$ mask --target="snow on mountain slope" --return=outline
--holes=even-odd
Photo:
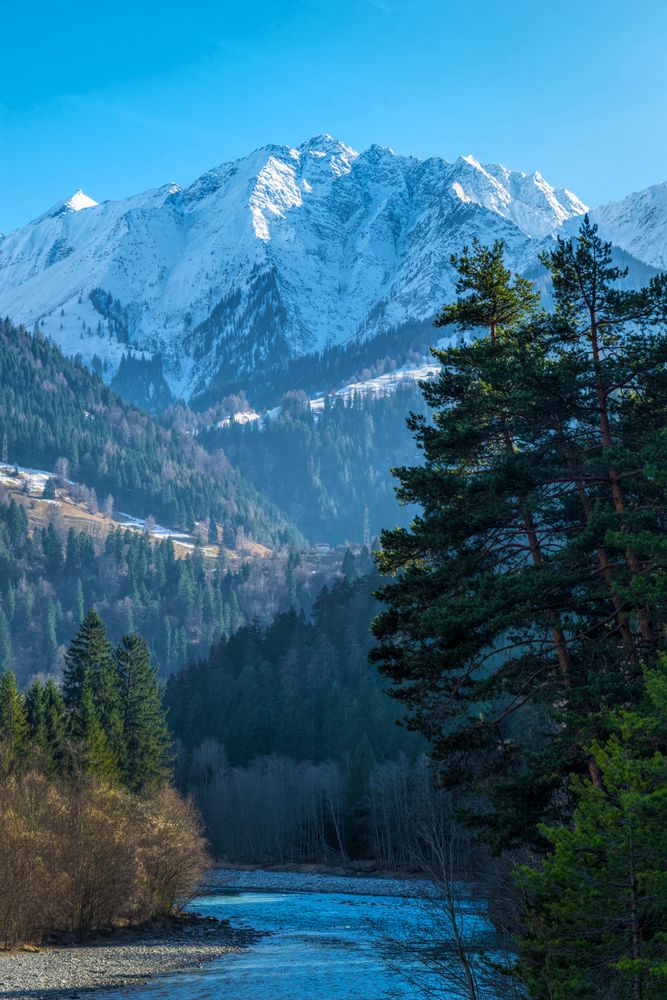
[[[400,388],[423,381],[428,381],[436,377],[441,372],[441,365],[433,363],[431,358],[424,357],[419,365],[405,365],[387,372],[348,383],[326,394],[319,394],[309,399],[308,404],[311,411],[318,417],[324,410],[329,400],[343,399],[348,403],[356,398],[365,397],[375,398],[392,395]],[[283,407],[279,404],[262,414],[253,408],[240,410],[218,421],[215,425],[220,430],[235,424],[244,425],[258,423],[260,427],[280,416]]]
[[[349,383],[330,393],[310,399],[309,403],[311,411],[318,413],[324,409],[327,398],[351,400],[355,397],[370,397],[375,398],[394,394],[400,388],[412,383],[432,380],[441,372],[441,366],[428,358],[424,358],[418,367],[406,365],[394,370],[375,376]]]
[[[620,201],[610,202],[591,212],[591,219],[598,224],[601,235],[645,263],[659,269],[667,269],[667,181],[630,195]]]
[[[120,201],[96,203],[81,191],[22,228],[0,238],[0,312],[30,327],[38,325],[70,354],[80,353],[88,363],[98,354],[111,378],[128,346],[145,357],[160,354],[170,389],[186,397],[205,388],[214,376],[219,381],[283,361],[286,357],[372,335],[432,316],[454,289],[449,257],[474,237],[505,240],[512,265],[521,270],[534,264],[539,245],[565,222],[585,212],[585,206],[568,190],[552,188],[539,174],[522,174],[498,165],[483,166],[470,156],[451,161],[398,156],[391,150],[374,145],[361,154],[326,134],[294,148],[272,144],[206,173],[184,190],[173,183]]]

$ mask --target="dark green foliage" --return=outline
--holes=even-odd
[[[41,336],[33,336],[5,320],[0,323],[0,440],[6,432],[11,461],[34,468],[52,468],[60,456],[69,459],[70,479],[95,489],[100,497],[113,495],[117,508],[144,517],[151,515],[170,526],[185,526],[193,519],[204,519],[214,507],[220,520],[230,525],[233,533],[240,526],[248,536],[267,543],[287,540],[291,531],[283,515],[263,502],[221,455],[207,455],[189,436],[163,430],[149,415],[125,403],[89,371],[64,358],[57,348]]]
[[[67,733],[72,744],[83,749],[83,759],[87,769],[113,779],[117,776],[132,793],[165,783],[170,739],[161,702],[161,691],[146,643],[136,634],[124,635],[114,653],[108,640],[103,623],[96,611],[92,610],[86,614],[79,630],[66,653],[63,681],[63,697],[66,713]]]
[[[114,707],[111,703],[113,686],[113,659],[112,648],[107,638],[104,624],[95,610],[90,610],[85,616],[81,625],[65,654],[65,668],[63,676],[63,698],[68,717],[69,736],[76,741],[85,737],[85,717],[86,692],[93,692],[97,714],[105,716],[107,722],[114,715]]]
[[[520,972],[533,997],[548,1000],[595,1000],[625,1000],[630,997],[657,1000],[667,994],[667,740],[667,673],[663,667],[647,673],[646,701],[635,710],[616,712],[611,721],[612,736],[603,744],[594,744],[591,753],[600,771],[602,787],[595,787],[588,781],[576,781],[572,790],[577,803],[572,827],[545,827],[542,832],[553,850],[538,870],[522,867],[519,877],[528,901],[527,921],[520,943]]]
[[[497,240],[490,249],[474,239],[471,248],[465,247],[460,256],[452,255],[451,262],[458,274],[455,290],[458,298],[454,303],[444,306],[434,323],[438,327],[448,327],[454,325],[463,331],[485,329],[493,340],[507,330],[535,316],[540,296],[529,281],[518,275],[513,276],[504,263],[504,243]]]
[[[122,357],[118,370],[110,384],[112,390],[132,405],[151,413],[158,413],[167,408],[173,400],[162,370],[162,361],[159,355],[149,358],[139,358],[129,354]]]
[[[502,247],[478,248],[452,261],[460,269],[459,302],[443,311],[438,322],[487,327],[486,336],[436,354],[444,365],[440,378],[423,389],[433,420],[412,417],[410,424],[424,453],[424,465],[398,469],[400,499],[423,508],[411,527],[382,533],[381,570],[399,575],[379,592],[389,606],[373,626],[380,645],[371,654],[409,709],[412,724],[430,738],[445,779],[462,790],[474,790],[474,816],[496,848],[526,841],[545,814],[556,820],[567,813],[566,778],[573,770],[600,779],[585,747],[606,736],[605,708],[634,698],[641,685],[641,660],[652,662],[667,619],[667,590],[663,555],[667,516],[664,468],[667,464],[667,339],[661,325],[665,314],[667,279],[654,279],[646,290],[620,291],[621,273],[611,266],[610,251],[586,220],[576,241],[559,244],[544,261],[553,274],[556,313],[538,313],[529,286],[502,267]]]
[[[284,394],[297,388],[313,396],[325,386],[345,385],[369,376],[380,374],[422,359],[432,341],[432,332],[429,321],[419,323],[411,322],[368,338],[363,337],[355,338],[345,344],[331,346],[321,352],[289,357],[287,352],[274,346],[274,357],[270,360],[264,357],[262,365],[241,373],[234,354],[228,366],[222,366],[209,382],[205,390],[195,395],[193,407],[198,410],[204,410],[226,396],[243,391],[247,393],[252,404],[261,409],[274,407]],[[205,340],[200,340],[203,350],[207,349]]]
[[[53,679],[49,678],[45,683],[34,681],[26,692],[25,703],[27,718],[33,749],[38,754],[40,769],[50,778],[63,771],[66,751],[66,712],[61,690]]]
[[[8,621],[2,606],[0,606],[0,670],[8,669],[10,665],[12,657],[12,652],[10,632]]]
[[[56,497],[56,482],[53,478],[49,478],[46,482],[43,489],[42,494],[42,498],[46,500],[54,500]]]
[[[113,652],[102,621],[96,611],[89,610],[65,655],[65,667],[63,677],[63,697],[67,719],[66,735],[73,745],[83,747],[86,768],[109,777],[115,776],[123,752],[120,698]]]
[[[25,763],[28,754],[30,734],[26,714],[24,700],[17,687],[14,675],[6,669],[0,676],[0,768],[3,775],[11,771],[19,770]]]
[[[3,774],[18,773],[32,753],[34,764],[51,779],[60,774],[90,773],[113,783],[119,782],[133,793],[155,792],[169,780],[171,740],[162,703],[162,691],[145,642],[136,634],[123,636],[115,652],[110,646],[102,620],[94,609],[85,615],[77,633],[66,652],[62,694],[53,680],[33,682],[24,697],[19,691],[13,673],[6,671],[0,676],[0,745]]]
[[[149,649],[142,638],[134,634],[123,636],[115,654],[119,706],[121,722],[122,748],[120,767],[122,781],[129,790],[135,792],[145,788],[161,784],[164,780],[171,740],[162,705],[162,693],[155,668],[151,663]]]
[[[60,531],[51,524],[30,534],[24,508],[13,500],[7,505],[0,503],[0,668],[11,666],[23,684],[35,673],[56,670],[60,647],[68,642],[82,621],[84,606],[95,605],[114,643],[126,632],[139,631],[148,643],[153,657],[165,674],[183,665],[188,651],[205,650],[219,635],[233,631],[254,613],[255,571],[245,566],[232,573],[221,565],[204,571],[201,554],[178,560],[170,540],[154,544],[144,534],[120,529],[110,533],[104,541],[70,530],[63,545]],[[263,570],[257,569],[263,604],[273,607],[284,584],[277,578],[268,593]],[[293,596],[310,603],[300,580]]]
[[[168,680],[166,696],[171,729],[189,750],[208,739],[217,739],[224,747],[231,764],[244,765],[259,756],[273,754],[299,761],[347,761],[355,748],[365,743],[379,760],[395,759],[401,751],[411,754],[418,753],[422,743],[394,726],[395,712],[391,701],[384,696],[378,678],[365,662],[370,642],[369,625],[377,606],[371,592],[378,579],[365,577],[351,584],[342,578],[323,590],[315,603],[312,623],[294,610],[278,616],[267,629],[252,623],[213,647],[208,661],[194,663]]]

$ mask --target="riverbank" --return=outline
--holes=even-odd
[[[160,975],[187,970],[227,954],[235,954],[245,951],[258,936],[250,931],[233,929],[227,920],[186,914],[163,922],[153,923],[141,928],[121,929],[82,944],[64,942],[33,950],[0,953],[0,1000],[65,1000],[93,998],[98,991],[139,984]]]
[[[315,893],[326,894],[337,893],[366,896],[379,895],[383,896],[419,898],[432,894],[432,884],[422,876],[407,872],[386,874],[370,873],[360,869],[353,871],[327,868],[315,865],[268,866],[264,868],[240,865],[213,868],[205,878],[202,887],[204,894],[230,890]]]
[[[335,863],[303,862],[287,862],[265,863],[242,862],[221,860],[217,863],[217,867],[225,870],[242,871],[259,871],[285,873],[293,873],[301,875],[327,875],[354,878],[384,878],[413,881],[427,878],[426,873],[417,868],[405,866],[389,868],[379,865],[373,861],[342,861]]]

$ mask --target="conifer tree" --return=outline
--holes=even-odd
[[[354,555],[349,547],[347,547],[343,559],[341,567],[341,572],[349,582],[353,582],[356,576],[356,561]]]
[[[123,755],[121,761],[121,777],[124,784],[134,793],[146,788],[158,786],[167,779],[168,773],[170,738],[162,705],[162,692],[155,667],[151,663],[149,650],[143,639],[135,635],[124,635],[115,653],[119,688],[119,697],[122,729]]]
[[[89,751],[101,757],[108,751],[117,762],[122,758],[122,731],[116,670],[112,648],[107,638],[103,622],[95,610],[89,610],[65,655],[65,669],[63,679],[63,698],[67,714],[68,737],[76,743],[94,740],[96,745],[100,743],[98,727],[104,738],[105,750]]]
[[[37,679],[30,686],[25,695],[25,709],[31,742],[42,748],[46,740],[46,723],[45,692],[44,685]]]
[[[585,221],[579,237],[550,257],[558,309],[553,316],[536,311],[529,295],[521,301],[522,282],[498,266],[498,247],[453,259],[462,270],[459,301],[443,311],[438,321],[487,326],[473,342],[436,353],[443,366],[440,378],[423,389],[433,420],[412,416],[409,422],[424,453],[424,466],[397,469],[400,500],[422,506],[410,529],[383,532],[379,568],[398,577],[378,593],[389,605],[373,626],[380,645],[371,653],[408,707],[410,724],[429,737],[445,778],[460,788],[476,783],[478,819],[495,847],[524,842],[541,818],[561,811],[567,773],[578,770],[600,783],[597,765],[585,748],[605,735],[604,708],[636,696],[641,686],[641,661],[655,656],[655,638],[667,620],[667,581],[660,554],[666,526],[667,497],[665,424],[667,417],[667,337],[661,325],[667,300],[667,281],[659,278],[637,293],[617,289],[622,275],[609,265],[610,250]],[[604,291],[605,312],[599,307],[596,339],[591,339],[591,318],[574,298],[573,285],[558,277],[574,259],[582,283]],[[610,437],[601,431],[600,384],[603,392]]]
[[[12,771],[19,769],[25,763],[29,748],[29,731],[23,695],[19,692],[14,674],[6,670],[0,676],[0,742],[2,746],[2,765],[5,770]]]
[[[91,688],[87,685],[83,691],[79,713],[78,724],[82,735],[75,745],[71,748],[73,765],[76,772],[81,768],[86,772],[111,781],[117,780],[119,776],[119,761],[101,724],[94,703]]]
[[[611,737],[603,744],[594,744],[592,751],[602,777],[601,788],[580,779],[573,784],[576,804],[573,826],[546,827],[543,832],[553,850],[538,870],[524,866],[519,873],[528,904],[523,935],[520,941],[520,975],[535,997],[547,996],[556,1000],[593,1000],[604,995],[605,1000],[657,1000],[667,992],[667,878],[664,866],[667,855],[667,761],[667,672],[662,668],[646,672],[646,700],[635,710],[614,713]]]
[[[0,604],[0,670],[5,670],[9,668],[11,661],[12,648],[11,643],[11,639],[8,621],[2,606]]]
[[[66,737],[65,728],[65,710],[61,691],[52,677],[43,684],[38,681],[33,682],[26,694],[26,710],[31,742],[40,755],[42,769],[50,778],[62,772],[64,766]]]

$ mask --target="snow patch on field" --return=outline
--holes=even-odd
[[[49,479],[54,478],[54,474],[36,469],[14,466],[4,465],[0,467],[0,482],[12,488],[25,488],[30,492],[41,492]]]

